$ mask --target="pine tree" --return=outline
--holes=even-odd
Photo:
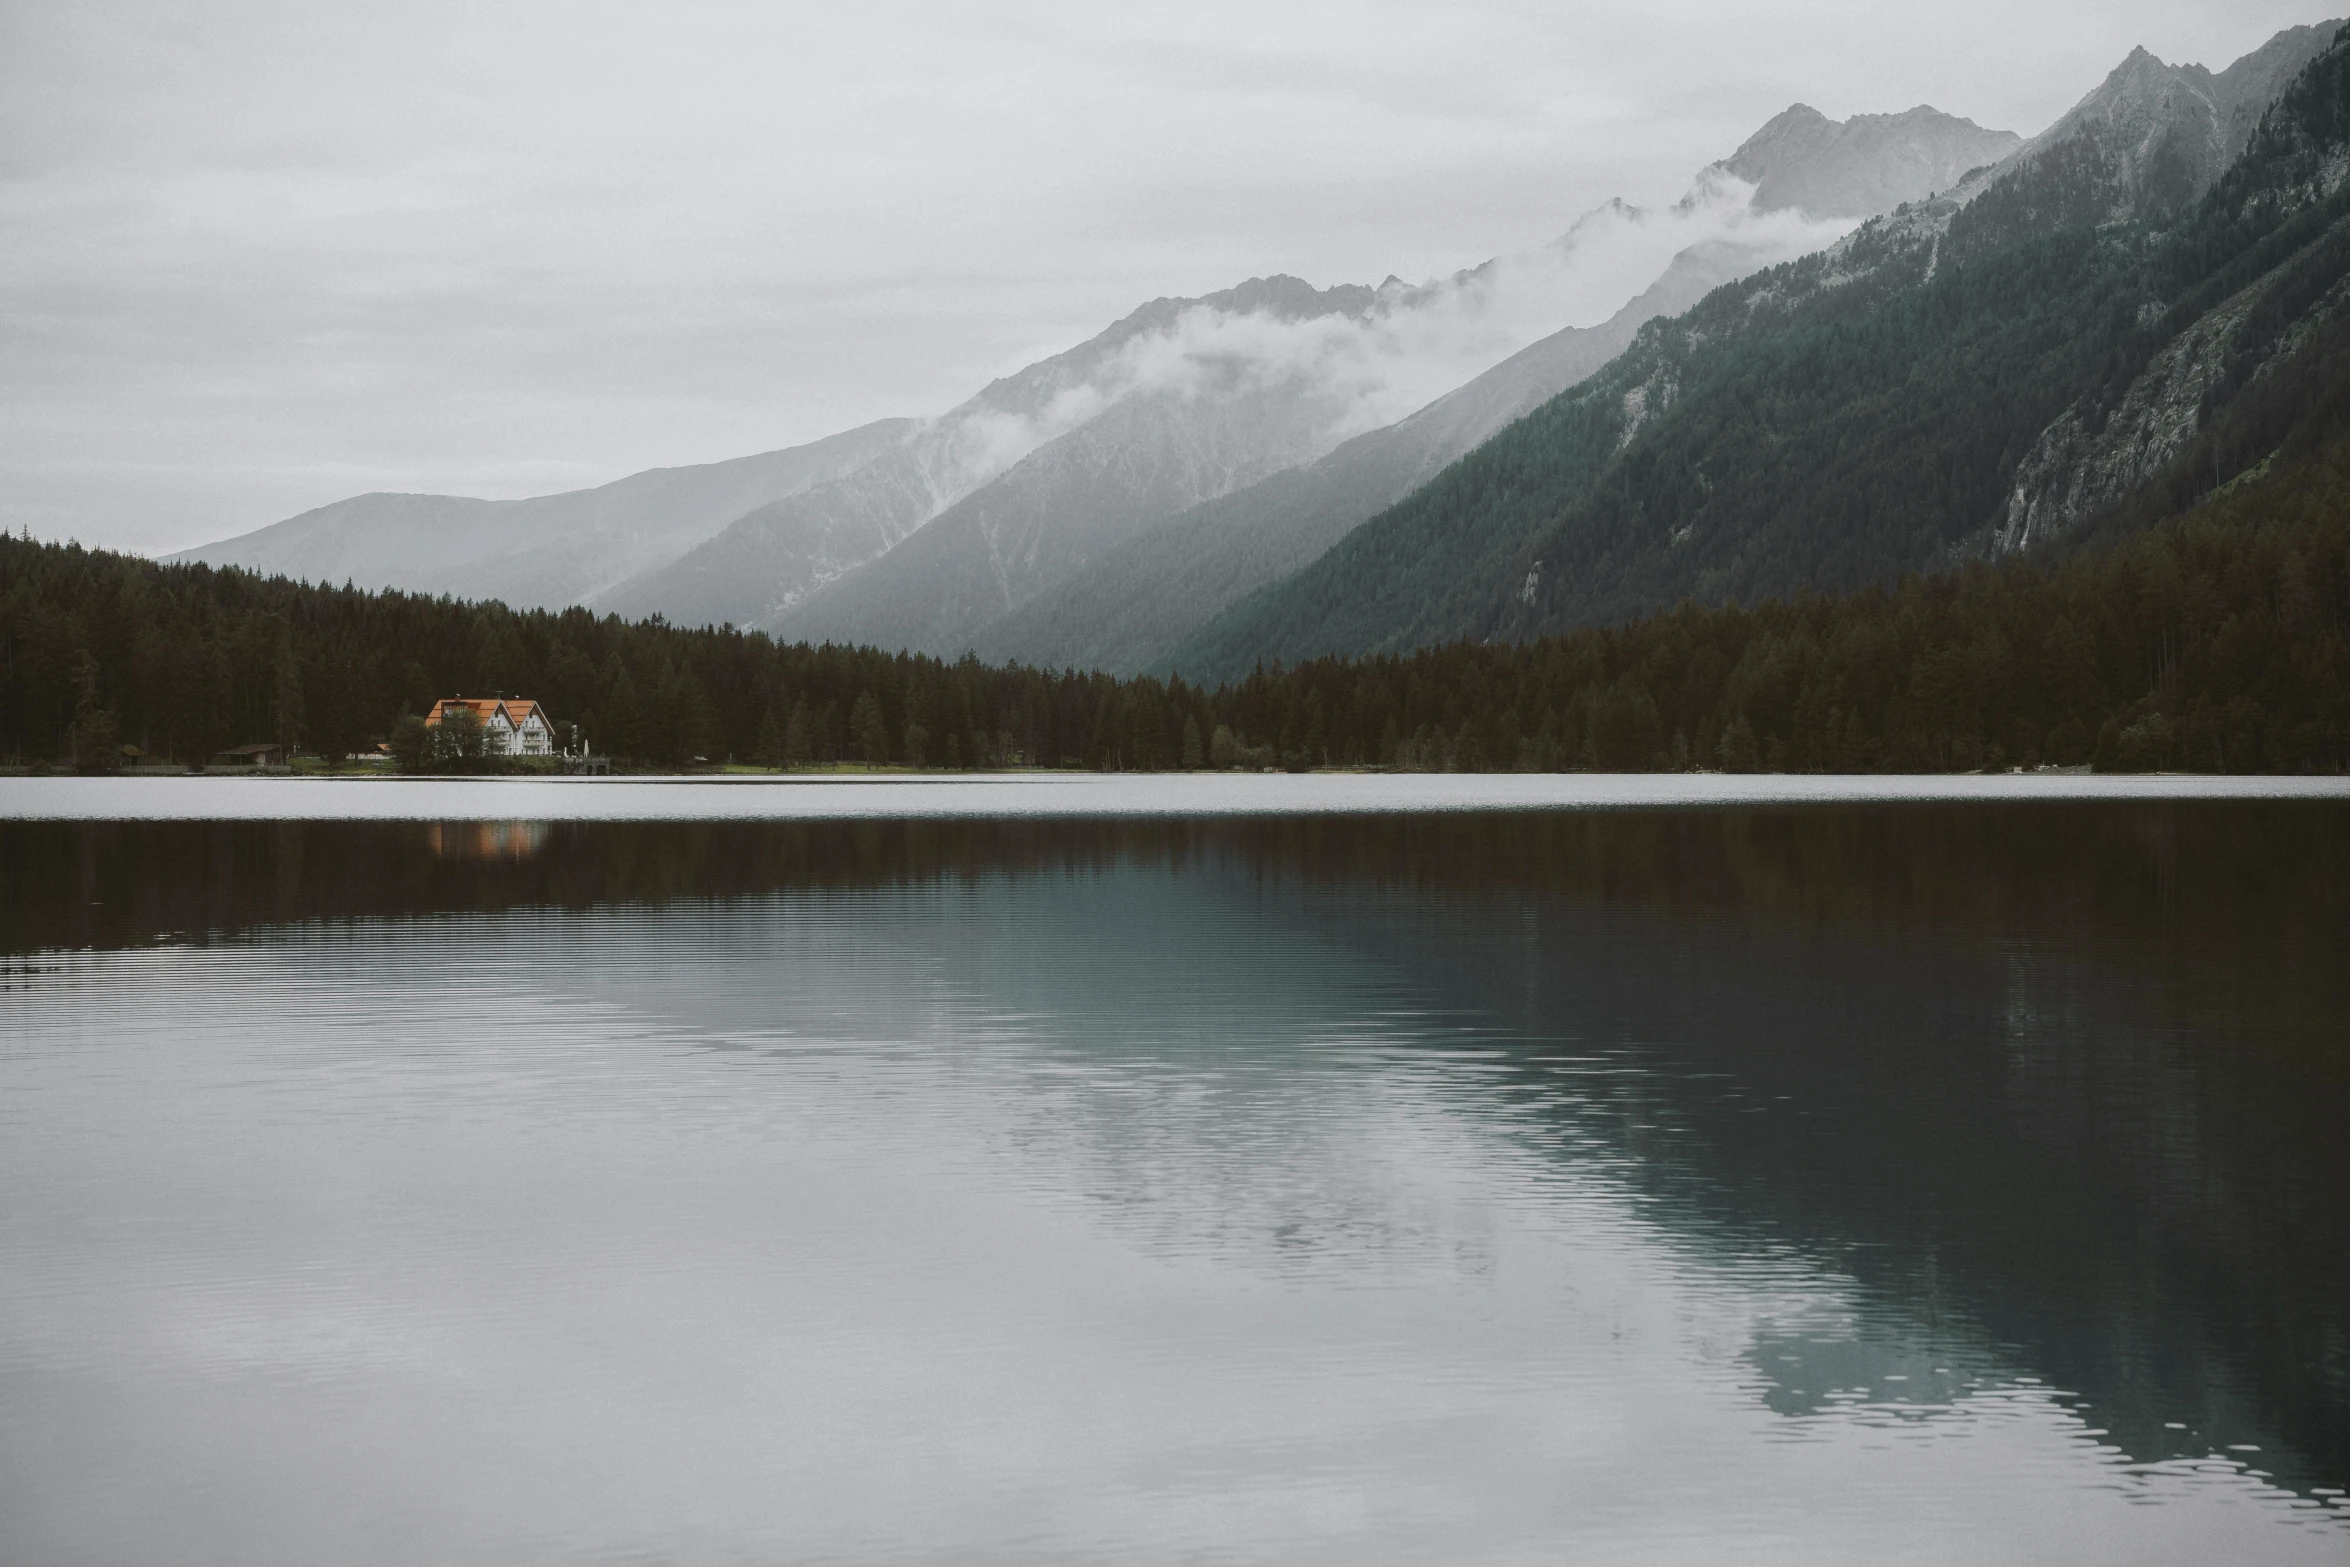
[[[75,656],[72,679],[75,700],[74,715],[67,732],[65,750],[67,763],[79,771],[109,770],[119,765],[121,759],[117,747],[118,728],[115,712],[99,703],[100,664],[86,648]]]
[[[806,700],[804,695],[794,701],[782,740],[781,765],[789,769],[806,765],[813,759],[812,722]]]
[[[273,692],[272,709],[274,739],[290,753],[302,734],[304,713],[303,690],[299,664],[290,635],[279,639],[273,662]]]
[[[891,758],[886,721],[881,704],[869,687],[857,699],[850,712],[849,725],[851,741],[863,761],[869,766],[886,766]]]
[[[1750,773],[1758,770],[1760,763],[1754,730],[1742,711],[1724,732],[1718,748],[1719,761],[1723,772]]]

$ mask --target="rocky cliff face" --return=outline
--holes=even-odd
[[[2125,500],[2158,477],[2193,445],[2214,398],[2231,385],[2257,382],[2350,307],[2350,281],[2340,281],[2295,311],[2283,332],[2259,333],[2261,306],[2271,301],[2289,275],[2280,270],[2232,297],[2180,333],[2132,380],[2116,406],[2100,415],[2070,408],[2044,432],[2020,464],[2003,514],[1990,530],[1987,553],[2004,554],[2059,537]],[[2350,238],[2350,226],[2337,226],[2336,238]]]
[[[2019,464],[2004,508],[1980,547],[2003,554],[2056,538],[2117,504],[2160,474],[2192,446],[2216,399],[2257,381],[2350,307],[2350,281],[2340,277],[2340,254],[2350,250],[2350,217],[2311,229],[2297,246],[2277,249],[2267,270],[2181,325],[2151,318],[2148,329],[2166,336],[2116,398],[2087,394],[2048,426]],[[2116,164],[2123,173],[2150,168],[2166,147],[2195,158],[2172,171],[2197,180],[2191,194],[2200,197],[2228,168],[2239,206],[2279,202],[2315,215],[2350,182],[2350,157],[2302,124],[2278,124],[2256,145],[2255,133],[2270,102],[2322,51],[2337,27],[2293,29],[2217,76],[2197,66],[2169,68],[2140,49],[2068,120],[2081,134],[2129,154]]]

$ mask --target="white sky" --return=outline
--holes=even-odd
[[[1716,0],[1092,3],[551,3],[0,0],[0,525],[155,552],[222,537],[367,489],[529,495],[792,444],[885,415],[940,413],[996,374],[1085,337],[1152,296],[1197,294],[1279,270],[1322,284],[1422,278],[1542,241],[1608,196],[1662,202],[1792,100],[1841,116],[1923,103],[2030,135],[2085,93],[2135,44],[2216,67],[2324,10],[2283,0],[1993,0],[1927,9],[1842,0],[1745,7]]]

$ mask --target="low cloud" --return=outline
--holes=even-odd
[[[1753,209],[1751,185],[1709,169],[1680,202],[1650,210],[1614,200],[1588,213],[1554,242],[1416,286],[1389,279],[1364,311],[1297,318],[1265,310],[1238,311],[1203,302],[1184,311],[1165,327],[1135,335],[1029,406],[1003,406],[999,387],[935,422],[917,438],[941,507],[1000,474],[1042,446],[1129,400],[1150,397],[1238,399],[1272,393],[1307,426],[1307,457],[1403,418],[1553,332],[1602,324],[1659,278],[1682,251],[1698,246],[1731,246],[1753,269],[1823,249],[1857,225]],[[1082,346],[1060,362],[1083,360]]]

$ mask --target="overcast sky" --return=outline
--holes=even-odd
[[[996,374],[1082,339],[1152,296],[1197,294],[1278,270],[1321,284],[1423,278],[1542,241],[1609,196],[1660,203],[1792,100],[1841,116],[1925,104],[2030,135],[2092,87],[2134,44],[2217,67],[2320,11],[2285,0],[1993,0],[1932,8],[1827,0],[1756,6],[1693,0],[1418,0],[1414,3],[852,3],[138,3],[0,0],[0,524],[154,552],[227,536],[368,489],[522,496],[792,444],[886,415],[939,413]]]

